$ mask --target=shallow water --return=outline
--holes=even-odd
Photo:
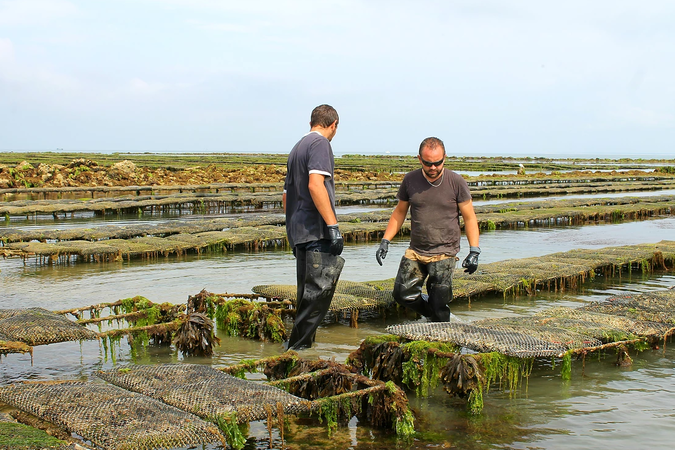
[[[604,198],[642,197],[649,197],[671,195],[675,195],[675,190],[669,189],[667,190],[643,191],[634,191],[614,193],[582,194],[569,195],[549,196],[544,198],[538,197],[532,197],[516,199],[477,200],[472,203],[475,205],[487,205],[529,202],[538,202],[552,200],[583,199]]]
[[[323,426],[311,420],[298,429],[293,424],[287,435],[287,448],[374,449],[421,448],[595,448],[599,447],[630,448],[670,448],[675,435],[672,405],[675,401],[675,364],[672,344],[664,350],[648,351],[636,356],[632,368],[617,368],[613,363],[616,357],[589,358],[582,376],[580,362],[573,363],[573,380],[563,383],[558,369],[552,369],[549,362],[538,363],[527,385],[513,397],[497,388],[486,395],[484,413],[478,417],[467,416],[462,400],[451,398],[440,390],[426,400],[408,395],[417,415],[419,436],[411,442],[401,442],[389,433],[360,426],[355,420],[329,438]],[[295,263],[290,251],[266,251],[257,253],[235,253],[163,258],[158,260],[58,266],[41,266],[30,260],[25,267],[19,259],[0,260],[0,308],[41,306],[52,310],[89,305],[142,294],[154,302],[181,303],[204,288],[212,292],[248,293],[255,284],[293,284]],[[608,225],[485,232],[481,237],[481,263],[542,255],[577,248],[590,248],[675,240],[675,218]],[[30,355],[8,355],[0,360],[0,383],[22,380],[89,378],[94,371],[129,362],[148,364],[180,361],[184,358],[165,347],[140,348],[134,356],[125,340],[114,351],[114,357],[105,354],[98,342],[65,343],[36,347],[32,365]],[[526,315],[550,306],[574,306],[619,293],[663,289],[675,286],[675,275],[662,273],[649,276],[634,273],[615,280],[598,277],[576,291],[515,298],[489,297],[451,304],[453,314],[464,321],[513,315]],[[383,332],[386,326],[407,319],[403,317],[387,317],[364,322],[355,329],[338,323],[320,327],[315,347],[302,353],[304,357],[344,360],[366,336]],[[347,260],[341,279],[357,281],[393,278],[408,239],[394,240],[382,268],[375,261],[376,243],[346,246],[343,256]],[[211,364],[218,367],[282,353],[282,346],[222,336],[213,358],[186,358],[188,362]],[[266,429],[262,424],[252,424],[251,436],[264,440],[257,443],[252,438],[246,448],[265,448]],[[468,247],[464,240],[462,257]]]
[[[640,170],[644,172],[653,172],[656,170],[645,164],[626,169],[592,169],[556,170],[542,170],[535,168],[525,166],[525,171],[527,175],[539,173],[543,174],[560,173],[567,173],[576,172],[580,170],[590,171],[596,174],[608,174],[614,172],[626,172],[636,170]],[[492,175],[496,176],[509,175],[516,175],[518,171],[514,170],[495,171],[493,170],[478,171],[462,170],[453,170],[461,175],[472,176],[487,176]],[[658,163],[652,166],[659,166]]]

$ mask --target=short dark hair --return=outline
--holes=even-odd
[[[337,111],[331,106],[326,104],[317,106],[312,112],[310,123],[311,127],[317,126],[321,126],[325,128],[329,127],[334,121],[339,123],[339,119]]]
[[[419,149],[419,154],[421,155],[422,150],[427,147],[430,148],[441,147],[443,150],[445,155],[445,149],[443,141],[436,137],[428,137],[421,142]]]

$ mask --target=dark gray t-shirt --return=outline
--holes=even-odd
[[[471,194],[467,183],[460,175],[450,170],[444,169],[443,181],[436,180],[433,187],[423,175],[421,168],[405,175],[398,192],[397,199],[410,203],[411,225],[411,237],[410,248],[420,254],[426,256],[432,256],[442,254],[455,255],[459,252],[461,233],[459,218],[460,214],[458,204],[471,200]]]
[[[335,191],[333,175],[334,171],[334,158],[330,142],[323,136],[315,132],[310,132],[297,143],[289,154],[284,189],[286,193],[286,228],[288,240],[291,247],[301,244],[326,238],[328,237],[327,225],[316,208],[310,194],[308,186],[310,173],[318,173],[326,176],[324,183],[328,193],[334,213],[335,211]]]

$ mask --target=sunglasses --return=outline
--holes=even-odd
[[[434,162],[430,162],[425,160],[420,157],[420,160],[423,165],[427,167],[435,166],[437,167],[441,166],[444,162],[445,157],[442,159],[438,161]]]

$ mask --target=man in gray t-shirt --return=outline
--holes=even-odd
[[[340,255],[343,248],[343,240],[338,227],[335,211],[334,159],[330,142],[337,132],[339,118],[336,110],[328,105],[320,105],[313,110],[310,122],[310,131],[292,149],[288,158],[286,179],[284,185],[283,201],[286,218],[287,237],[296,259],[297,291],[296,315],[287,348],[295,350],[311,347],[317,329],[328,311],[344,262]]]
[[[448,305],[452,300],[452,277],[461,237],[459,215],[464,219],[465,231],[470,247],[469,254],[462,263],[468,273],[474,273],[478,266],[479,244],[479,230],[468,185],[462,177],[454,172],[444,168],[445,150],[443,142],[439,138],[431,137],[421,142],[418,158],[422,167],[405,175],[397,195],[399,201],[391,216],[381,243],[376,253],[377,262],[381,265],[387,253],[390,241],[400,230],[409,210],[411,214],[411,236],[410,245],[401,261],[395,282],[393,296],[398,303],[427,317],[433,322],[450,321],[450,311]],[[427,295],[422,294],[422,288],[427,277]]]

